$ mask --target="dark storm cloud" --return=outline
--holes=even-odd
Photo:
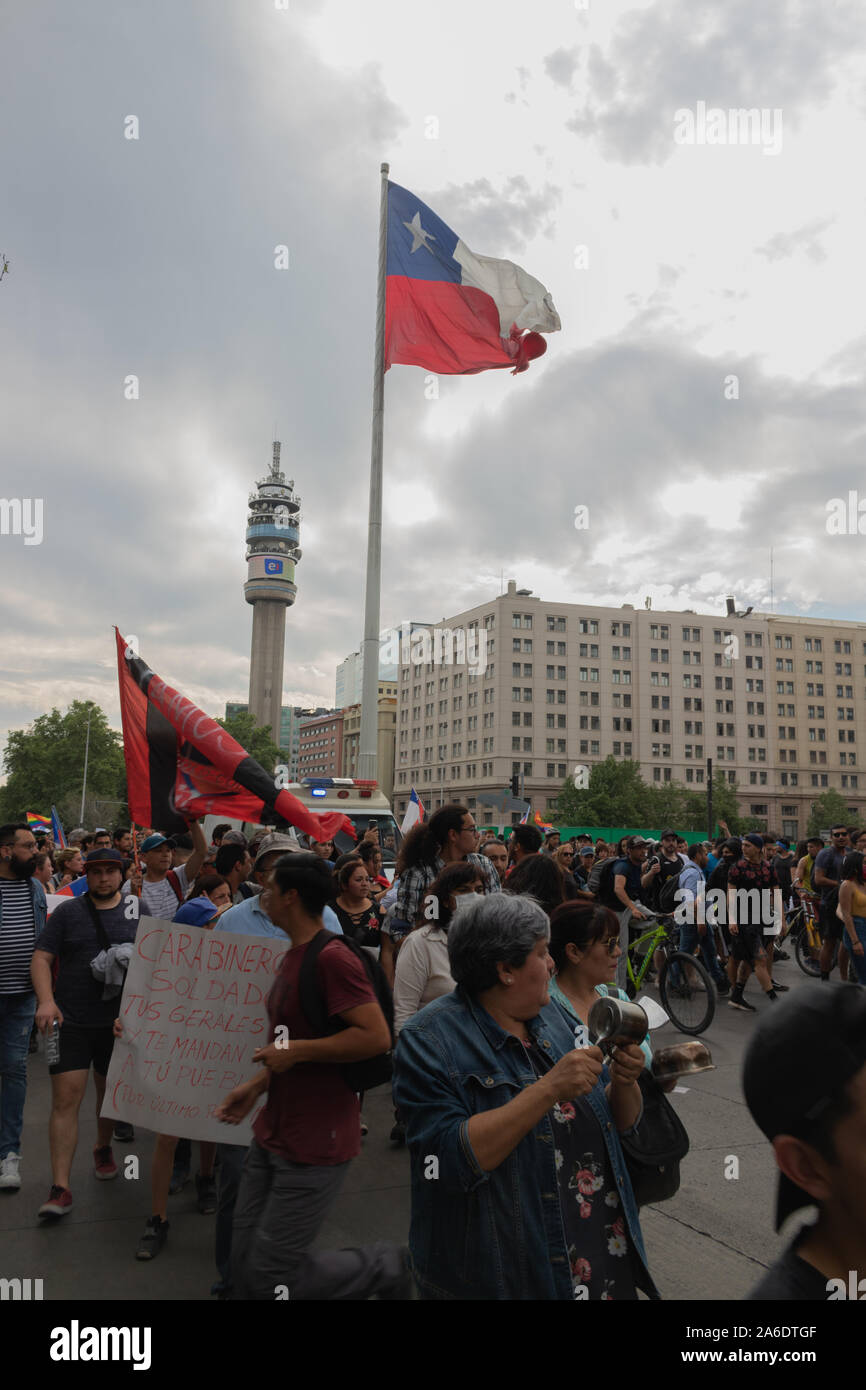
[[[375,71],[331,73],[287,16],[202,0],[180,7],[163,2],[148,5],[19,7],[4,33],[5,97],[16,118],[4,131],[5,181],[11,196],[2,235],[13,268],[3,284],[4,495],[44,497],[44,542],[36,548],[3,536],[4,647],[22,655],[2,692],[6,726],[28,722],[51,700],[62,704],[101,671],[106,705],[114,700],[110,624],[138,633],[145,657],[162,674],[230,698],[245,697],[251,614],[242,597],[247,492],[269,466],[274,424],[316,545],[306,545],[287,633],[286,696],[323,689],[315,669],[330,668],[359,642],[364,544],[358,540],[366,510],[380,160],[405,123]],[[275,246],[288,246],[290,269],[275,270]],[[124,380],[135,373],[140,399],[124,399]],[[139,140],[123,138],[128,115],[140,120]],[[76,638],[60,661],[58,631]]]
[[[862,5],[856,0],[816,8],[809,0],[784,0],[772,6],[756,6],[752,0],[731,0],[723,5],[698,5],[692,0],[667,0],[624,15],[605,50],[596,44],[588,49],[572,88],[577,94],[577,108],[566,127],[576,134],[597,136],[604,156],[626,164],[665,162],[676,149],[673,139],[674,113],[679,108],[694,109],[697,101],[724,108],[782,108],[784,125],[793,131],[802,122],[805,108],[824,104],[841,78],[844,61],[866,44]]]

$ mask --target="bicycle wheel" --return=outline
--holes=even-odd
[[[693,1035],[701,1033],[709,1027],[714,1017],[717,995],[711,978],[703,964],[688,953],[677,951],[666,956],[659,977],[659,987],[662,1004],[672,1021],[680,1032]]]
[[[811,944],[809,931],[804,929],[797,936],[795,942],[795,956],[800,969],[811,977],[818,977],[820,973],[820,946]]]

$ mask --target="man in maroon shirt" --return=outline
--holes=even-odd
[[[360,1102],[343,1077],[341,1064],[373,1057],[391,1048],[390,1030],[362,962],[337,935],[319,952],[315,975],[329,1018],[340,1019],[346,1027],[334,1035],[316,1036],[301,1007],[297,982],[306,949],[324,928],[321,912],[332,896],[331,872],[319,855],[305,853],[286,856],[277,863],[268,893],[267,914],[292,940],[267,1004],[273,1042],[254,1053],[263,1073],[229,1093],[216,1115],[228,1123],[239,1123],[265,1091],[268,1102],[255,1121],[253,1141],[245,1164],[234,1216],[232,1259],[235,1298],[260,1300],[365,1299],[374,1294],[389,1299],[412,1296],[406,1249],[382,1243],[347,1251],[309,1251],[344,1180],[349,1163],[360,1151]]]

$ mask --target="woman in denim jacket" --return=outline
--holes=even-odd
[[[549,997],[548,918],[533,900],[498,894],[475,902],[449,927],[448,950],[456,991],[426,1006],[403,1026],[395,1058],[395,1099],[406,1118],[412,1165],[412,1208],[410,1243],[414,1271],[422,1296],[433,1299],[558,1299],[637,1298],[637,1289],[659,1297],[648,1271],[636,1206],[617,1134],[629,1132],[641,1118],[641,1096],[636,1080],[646,1060],[638,1046],[619,1047],[607,1066],[598,1047],[576,1048],[573,1027]]]

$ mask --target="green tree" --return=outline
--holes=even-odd
[[[280,750],[271,738],[271,726],[258,725],[254,715],[248,711],[242,711],[226,719],[219,719],[215,721],[222,727],[268,772],[272,772],[280,761],[285,760]]]
[[[3,756],[7,782],[0,790],[0,820],[21,820],[28,810],[49,815],[51,804],[56,805],[66,829],[79,820],[89,717],[90,721],[89,746],[87,752],[87,789],[89,806],[94,799],[107,810],[100,823],[128,818],[126,780],[121,733],[110,728],[103,709],[91,701],[74,701],[64,714],[56,708],[36,719],[30,729],[10,731]]]
[[[737,782],[729,783],[726,774],[717,768],[713,777],[713,818],[716,825],[725,821],[732,835],[738,835],[756,824],[754,818],[745,818],[739,814],[739,795]],[[707,823],[706,798],[706,789],[699,792],[687,788],[687,798],[686,815],[689,823],[685,829],[706,831]]]
[[[619,760],[610,756],[590,769],[588,788],[578,790],[569,778],[562,786],[553,818],[557,823],[569,825],[630,826],[648,824],[649,789],[641,776],[639,763],[631,760]]]
[[[807,826],[807,835],[813,835],[836,824],[852,825],[860,822],[859,816],[851,816],[845,798],[834,788],[821,793],[812,804]]]

